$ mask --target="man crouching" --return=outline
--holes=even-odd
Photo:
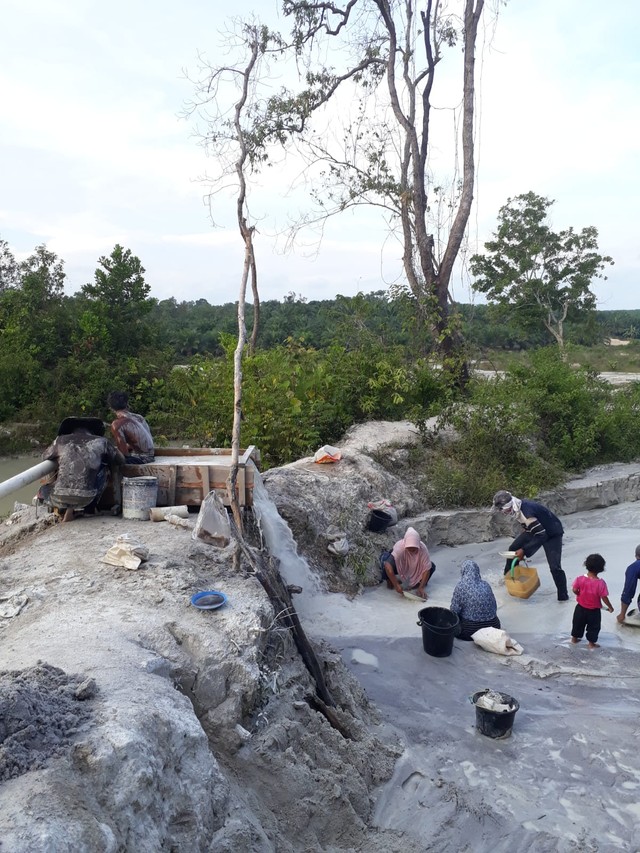
[[[83,510],[89,513],[94,512],[107,483],[108,469],[124,463],[124,457],[117,448],[104,437],[105,426],[99,418],[78,418],[70,417],[62,422],[55,440],[43,453],[43,458],[57,463],[57,475],[53,485],[45,488],[48,492],[43,499],[59,510],[64,510],[63,522],[73,521],[75,510]]]

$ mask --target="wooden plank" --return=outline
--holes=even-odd
[[[197,474],[201,482],[201,486],[202,500],[204,499],[211,489],[210,484],[210,475],[209,477],[210,469],[208,466],[199,466],[195,469],[197,472]]]
[[[240,506],[244,506],[246,502],[245,499],[245,467],[239,467],[238,469],[236,483],[236,495],[238,502]]]
[[[177,466],[171,466],[168,473],[167,494],[167,506],[176,506],[176,487],[178,472]]]
[[[157,458],[153,463],[145,465],[124,465],[121,473],[126,477],[155,476],[158,480],[158,506],[168,506],[184,504],[191,506],[199,506],[208,492],[214,490],[219,494],[225,505],[229,505],[227,490],[227,480],[231,459],[231,451],[227,449],[215,454],[206,448],[164,448],[159,452],[174,451],[165,458]],[[253,484],[254,468],[248,461],[260,453],[252,446],[243,451],[242,459],[247,461],[239,463],[238,476],[236,484],[238,499],[241,506],[253,506]],[[188,458],[193,458],[193,463],[189,465]],[[203,455],[208,458],[204,462]]]
[[[156,457],[191,456],[216,455],[214,448],[172,447],[154,447],[154,453]]]
[[[239,458],[239,465],[246,466],[250,459],[255,463],[256,467],[259,467],[260,459],[260,452],[254,445],[250,445],[245,451],[241,451],[241,454]]]
[[[245,483],[244,487],[245,503],[247,507],[253,507],[254,470],[253,466],[249,466],[244,469],[245,475]]]
[[[203,455],[220,456],[230,456],[232,452],[231,448],[195,447],[155,447],[154,452],[156,457],[171,456],[199,456]],[[252,456],[259,458],[259,453],[253,444],[246,449],[239,449],[239,456],[246,460]]]
[[[176,467],[176,488],[175,497],[176,505],[199,506],[202,501],[202,488],[201,477],[198,476],[198,470],[196,466],[180,465]]]

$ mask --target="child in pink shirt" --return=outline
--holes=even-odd
[[[597,641],[601,625],[601,601],[605,604],[609,612],[614,612],[608,597],[608,589],[606,583],[597,577],[605,568],[605,559],[599,554],[591,554],[585,560],[584,565],[587,570],[587,575],[576,578],[573,583],[572,588],[574,593],[577,597],[577,603],[574,611],[571,636],[571,642],[575,644],[581,640],[586,631],[589,649],[599,648]]]

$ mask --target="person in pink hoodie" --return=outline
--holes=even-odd
[[[605,604],[609,612],[613,612],[613,608],[608,597],[608,589],[606,583],[597,576],[605,570],[605,559],[599,554],[590,554],[585,560],[584,565],[587,570],[587,575],[576,578],[573,583],[572,589],[577,598],[577,603],[574,611],[571,635],[571,642],[575,644],[580,642],[586,631],[586,637],[588,641],[588,648],[592,649],[600,647],[597,642],[601,625],[601,601]]]
[[[388,588],[394,588],[401,596],[405,590],[416,590],[419,596],[426,600],[427,596],[425,589],[436,568],[430,557],[427,547],[421,540],[420,535],[413,527],[408,527],[403,538],[396,542],[391,552],[384,561],[384,569],[386,574]]]

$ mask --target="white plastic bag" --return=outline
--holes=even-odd
[[[327,547],[328,552],[336,556],[346,556],[349,552],[349,545],[348,540],[345,535],[344,537],[333,540]]]
[[[327,547],[328,552],[336,556],[346,556],[349,552],[349,544],[346,532],[338,527],[332,525],[327,528],[324,534],[329,543]]]
[[[219,547],[225,547],[229,544],[231,537],[230,523],[224,503],[214,489],[207,494],[201,505],[192,535],[192,539],[198,539],[206,543]]]
[[[337,448],[329,445],[324,445],[315,452],[314,457],[314,462],[322,464],[325,463],[332,463],[340,461],[342,457],[341,451]]]
[[[506,631],[492,627],[480,628],[472,634],[472,641],[487,651],[498,654],[510,656],[513,655],[521,655],[524,651],[522,646],[508,635]]]

